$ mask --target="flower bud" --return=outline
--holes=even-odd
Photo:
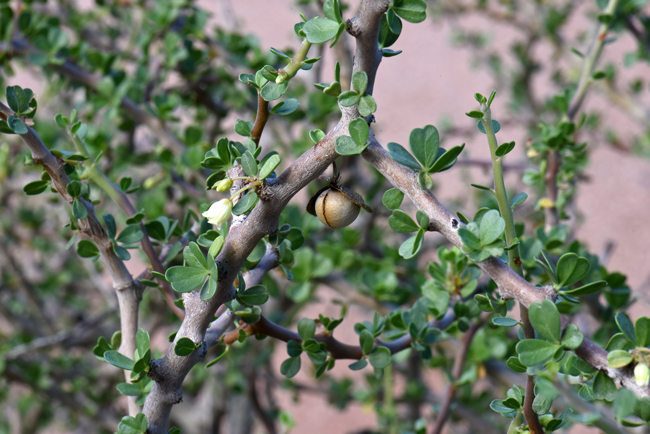
[[[219,192],[224,192],[229,191],[233,184],[233,181],[229,178],[225,178],[217,183],[216,186],[216,190]]]
[[[233,204],[232,200],[228,199],[223,199],[219,201],[214,203],[210,207],[206,212],[202,213],[203,216],[208,219],[208,223],[215,225],[217,229],[221,229],[222,224],[226,222],[230,217],[232,212]]]
[[[638,363],[635,367],[634,372],[636,384],[641,387],[647,387],[650,382],[650,368],[644,363]]]

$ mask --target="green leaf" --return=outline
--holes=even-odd
[[[142,395],[143,391],[139,384],[123,383],[119,383],[116,387],[119,392],[123,395],[128,396],[137,396]]]
[[[417,161],[405,148],[398,144],[393,142],[389,142],[387,148],[388,146],[389,155],[396,161],[401,164],[411,168],[415,170],[421,170],[421,166]]]
[[[240,215],[244,214],[253,208],[257,204],[258,200],[258,195],[253,191],[251,191],[242,198],[239,201],[233,208],[232,213],[235,215]]]
[[[616,396],[617,388],[615,382],[610,378],[602,371],[598,371],[595,375],[593,385],[593,390],[595,398],[601,400],[605,400],[609,402],[613,401]]]
[[[404,193],[397,188],[388,189],[384,194],[382,198],[382,203],[390,210],[394,210],[398,208],[401,204],[404,198]]]
[[[500,124],[496,120],[492,120],[491,123],[492,123],[492,127],[494,134],[498,133],[500,130]],[[482,121],[478,121],[477,126],[478,129],[481,133],[486,134],[486,131],[482,123]]]
[[[574,253],[566,253],[557,261],[557,268],[558,286],[569,286],[580,280],[589,273],[590,266],[589,262],[586,258],[580,257]]]
[[[228,353],[230,349],[230,345],[228,345],[222,353],[217,357],[213,360],[206,364],[206,368],[208,368],[214,365],[223,359]],[[178,430],[178,434],[180,434],[180,430]],[[170,431],[169,434],[172,434],[172,431]]]
[[[106,361],[111,364],[121,369],[128,370],[132,370],[135,363],[133,360],[123,355],[117,351],[113,350],[109,350],[104,352],[103,356]]]
[[[561,322],[559,313],[554,303],[547,299],[541,303],[537,302],[532,303],[529,307],[529,315],[530,321],[535,330],[544,338],[555,343],[559,343],[561,330]]]
[[[258,166],[255,157],[247,150],[241,157],[241,165],[243,169],[247,176],[252,177],[256,177],[258,172]]]
[[[523,203],[528,197],[527,193],[521,192],[514,196],[512,200],[511,201],[511,207],[515,207]]]
[[[136,224],[130,224],[120,233],[116,240],[117,241],[126,244],[131,244],[136,243],[141,240],[144,236],[144,234],[140,228],[140,226]]]
[[[251,131],[253,127],[253,123],[251,122],[247,122],[240,119],[237,119],[234,128],[236,133],[242,136],[246,137],[250,137],[251,135]]]
[[[521,373],[526,372],[527,368],[521,363],[517,357],[511,357],[506,361],[506,365],[515,372],[519,372]]]
[[[583,335],[575,324],[570,324],[563,330],[561,344],[567,348],[571,350],[575,350],[582,344],[584,336]]]
[[[136,334],[136,343],[138,354],[142,357],[146,353],[150,346],[150,337],[148,332],[142,329],[139,329]]]
[[[357,118],[350,123],[349,128],[350,135],[352,138],[358,145],[363,146],[366,144],[369,139],[369,133],[370,131],[367,122],[362,118]]]
[[[138,413],[135,418],[128,416],[124,416],[121,421],[118,425],[118,434],[142,434],[146,433],[147,427],[147,421],[146,416],[142,413]]]
[[[503,415],[507,417],[514,417],[514,416],[517,412],[511,408],[506,406],[503,404],[503,400],[495,399],[490,404],[490,408],[494,411]]]
[[[622,350],[615,350],[608,353],[607,358],[609,367],[618,369],[624,367],[628,365],[633,361],[633,357],[628,351]]]
[[[496,156],[498,157],[502,157],[506,155],[511,152],[514,148],[515,147],[515,143],[516,142],[512,141],[508,143],[504,143],[498,146],[495,152]]]
[[[8,86],[6,89],[6,96],[7,102],[10,108],[15,112],[19,113],[21,112],[16,90],[16,88],[20,89],[20,92],[22,92],[21,88],[17,86]],[[24,92],[23,95],[24,97]]]
[[[336,138],[335,147],[335,151],[340,155],[359,155],[367,148],[368,144],[359,145],[352,137],[348,136],[340,136]]]
[[[517,354],[518,352],[520,362],[525,366],[530,367],[535,366],[543,362],[552,357],[557,350],[558,346],[543,340],[533,339],[526,339],[519,342],[516,346]]]
[[[368,363],[366,359],[361,359],[349,365],[349,369],[356,371],[360,370],[366,367]]]
[[[358,105],[358,109],[361,116],[365,117],[369,116],[377,110],[377,105],[375,99],[370,95],[361,96]]]
[[[277,167],[281,163],[281,158],[277,152],[273,151],[265,156],[260,163],[259,175],[259,179],[263,180],[267,178]]]
[[[504,317],[496,317],[492,319],[493,324],[503,327],[512,327],[520,323],[516,320],[512,318]]]
[[[477,119],[482,119],[483,117],[483,112],[479,111],[472,111],[464,113],[469,117]]]
[[[361,331],[359,338],[360,345],[363,353],[367,354],[371,352],[374,346],[374,338],[372,334],[366,329]]]
[[[575,289],[561,291],[561,293],[573,296],[582,296],[591,294],[597,292],[602,288],[607,286],[607,281],[596,281]]]
[[[457,158],[464,149],[465,144],[460,145],[462,146],[457,146],[445,152],[439,157],[437,158],[435,162],[428,171],[428,173],[436,173],[441,172],[450,168],[455,164]]]
[[[200,299],[204,301],[212,299],[216,293],[217,287],[218,286],[216,278],[210,277],[204,283],[200,291]]]
[[[261,305],[265,303],[269,298],[269,294],[265,286],[261,285],[255,285],[238,294],[237,298],[240,303],[251,306],[254,305]]]
[[[175,291],[183,293],[192,291],[201,285],[209,273],[206,269],[178,266],[168,268],[164,276],[170,283]]]
[[[365,71],[356,71],[352,77],[352,87],[360,96],[365,94],[368,82],[368,77]]]
[[[650,318],[644,316],[638,318],[635,324],[635,334],[637,341],[637,345],[641,347],[646,347],[650,345]]]
[[[303,350],[301,344],[296,341],[292,340],[290,340],[287,344],[287,352],[290,357],[298,357],[302,354]]]
[[[368,355],[368,360],[373,367],[377,369],[381,369],[386,367],[390,364],[391,358],[391,353],[389,349],[382,346],[378,346],[371,351]]]
[[[80,182],[75,180],[76,181],[70,181],[66,186],[66,191],[74,198],[79,197],[81,193],[82,187],[82,186]]]
[[[339,0],[326,0],[323,4],[323,10],[327,18],[334,21],[338,22],[342,22],[342,18]]]
[[[88,212],[86,208],[82,202],[83,199],[79,198],[75,198],[72,205],[73,209],[73,214],[76,218],[81,220],[87,218],[88,216]]]
[[[45,191],[50,185],[50,181],[42,180],[37,180],[39,181],[34,181],[27,184],[23,187],[23,191],[28,195],[37,195]]]
[[[344,107],[349,107],[353,106],[358,103],[359,103],[360,99],[360,97],[356,92],[352,91],[347,91],[342,93],[341,93],[338,98],[339,103]]]
[[[302,318],[298,324],[298,332],[302,340],[305,341],[314,337],[316,328],[316,324],[314,320],[307,318]]]
[[[269,81],[261,88],[260,94],[265,101],[273,101],[279,99],[286,91],[290,81],[286,81],[278,85],[275,81]]]
[[[477,250],[481,249],[481,243],[478,237],[471,230],[466,227],[460,227],[458,230],[458,234],[461,239],[466,246],[473,250]]]
[[[271,114],[288,115],[295,111],[299,108],[300,104],[295,98],[290,98],[286,100],[281,102],[280,102],[273,107],[270,112]]]
[[[336,81],[335,81],[328,85],[326,83],[318,84],[315,86],[321,89],[325,95],[337,97],[340,95],[342,90],[340,82]]]
[[[618,312],[615,317],[615,321],[619,328],[625,335],[633,344],[638,346],[637,338],[636,337],[635,330],[634,326],[628,316],[622,312]]]
[[[383,48],[382,51],[382,57],[393,57],[398,55],[402,53],[402,50],[395,51],[387,48]]]
[[[197,347],[194,342],[190,339],[186,337],[181,337],[176,343],[174,347],[174,351],[176,355],[183,357],[190,355]]]
[[[7,118],[7,123],[12,131],[17,134],[23,135],[28,133],[28,129],[25,123],[19,118],[14,115],[12,115]]]
[[[498,210],[490,210],[483,215],[480,224],[480,241],[483,246],[486,246],[496,241],[502,234],[505,228],[505,221],[499,214]]]
[[[305,32],[307,41],[313,44],[320,44],[328,41],[336,36],[339,30],[340,23],[326,18],[316,17],[304,23],[302,30]]]
[[[283,52],[272,47],[271,46],[270,51],[280,57],[290,61],[292,60],[290,56]],[[252,80],[254,80],[254,76],[251,75],[253,74],[240,74],[240,81],[247,83]],[[245,81],[242,81],[242,75],[246,76],[244,77]]]
[[[299,372],[301,365],[301,361],[300,357],[292,357],[282,362],[280,369],[281,373],[288,378],[292,378]]]
[[[96,245],[92,242],[88,240],[80,240],[77,246],[77,252],[81,257],[86,258],[92,258],[99,257],[100,253]]]
[[[207,262],[197,243],[192,241],[184,248],[183,253],[184,260],[187,267],[195,268],[204,270],[208,270]]]
[[[419,227],[411,217],[403,211],[398,209],[394,210],[392,215],[389,219],[389,224],[392,229],[397,232],[402,233],[408,233],[417,231]]]
[[[419,209],[416,213],[416,218],[419,226],[424,230],[428,230],[429,222],[429,216],[424,212],[420,210]]]
[[[424,0],[402,0],[398,2],[395,2],[392,8],[398,16],[407,21],[413,23],[418,23],[423,22],[426,18],[426,4]]]
[[[415,157],[425,169],[432,166],[436,158],[439,146],[439,134],[437,129],[431,125],[427,125],[423,128],[417,128],[412,130],[409,137],[409,146]]]
[[[314,144],[318,143],[319,142],[325,137],[325,133],[321,130],[319,129],[315,129],[317,130],[310,131],[309,134],[310,139],[312,140]]]
[[[423,243],[423,239],[424,231],[420,229],[417,234],[409,238],[400,246],[399,250],[399,254],[405,259],[409,259],[415,256],[421,248]]]

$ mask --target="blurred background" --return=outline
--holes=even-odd
[[[205,151],[221,136],[234,137],[235,119],[254,120],[254,98],[235,77],[267,63],[280,64],[269,48],[294,53],[300,41],[292,30],[301,12],[310,18],[318,14],[318,3],[287,0],[214,0],[187,3],[208,13],[199,41],[176,60],[170,60],[180,48],[165,48],[164,33],[149,35],[137,26],[147,26],[147,8],[126,0],[116,2],[45,2],[24,6],[58,20],[70,43],[70,56],[84,43],[103,57],[81,65],[97,77],[115,66],[141,87],[141,97],[193,150],[173,158],[160,149],[157,136],[116,111],[115,103],[92,100],[86,86],[69,83],[70,77],[40,64],[33,54],[9,48],[12,37],[38,45],[16,30],[5,32],[0,84],[31,88],[38,96],[37,130],[49,147],[58,147],[66,140],[54,125],[54,115],[76,108],[90,126],[90,146],[114,159],[106,171],[118,178],[129,175],[142,189],[134,196],[158,208],[146,218],[178,214],[175,204],[208,203],[220,197],[205,190],[195,172]],[[465,112],[478,109],[473,94],[498,92],[491,114],[500,122],[499,142],[516,141],[516,148],[505,160],[508,191],[528,193],[529,199],[515,214],[516,219],[538,224],[541,220],[539,181],[525,173],[540,170],[532,143],[538,138],[537,125],[554,122],[554,96],[578,82],[583,60],[598,31],[597,13],[605,4],[597,1],[428,1],[427,19],[418,25],[404,21],[401,36],[392,48],[404,52],[381,62],[374,91],[378,107],[372,128],[382,146],[394,141],[406,146],[411,129],[435,124],[445,148],[467,143],[456,168],[434,177],[434,193],[449,210],[470,215],[489,201],[484,192],[469,187],[469,182],[491,185],[488,143]],[[67,212],[60,201],[23,195],[23,185],[39,179],[37,171],[22,164],[26,153],[21,142],[4,134],[0,138],[0,368],[0,433],[111,432],[125,409],[125,400],[113,389],[119,375],[113,367],[95,360],[90,352],[99,335],[109,337],[118,325],[111,285],[96,264],[77,257],[74,249],[64,250],[70,235]],[[633,319],[649,311],[650,297],[650,25],[647,1],[624,1],[597,68],[606,75],[593,83],[581,111],[587,115],[576,141],[586,141],[590,160],[564,188],[576,190],[566,206],[568,238],[580,240],[609,272],[622,272],[636,302],[628,310]],[[227,359],[210,369],[196,366],[186,383],[184,401],[173,409],[172,420],[185,433],[358,433],[393,432],[375,410],[387,402],[377,395],[382,387],[370,372],[350,372],[344,360],[318,382],[308,368],[289,381],[279,374],[279,366],[286,357],[286,346],[249,339]],[[308,283],[290,284],[274,271],[265,283],[283,295],[264,308],[285,313],[288,323],[301,317],[338,316],[347,311],[336,337],[343,342],[356,343],[355,321],[371,321],[373,310],[389,310],[395,301],[359,290],[360,284],[324,269],[313,273]],[[337,122],[336,105],[315,90],[311,83],[333,81],[335,61],[341,63],[343,88],[349,78],[354,42],[346,33],[335,47],[317,46],[311,54],[323,57],[310,71],[300,71],[292,96],[303,102],[300,112],[288,118],[272,117],[261,142],[264,149],[276,148],[284,155],[283,167],[312,144],[305,131],[330,128]],[[440,370],[413,368],[415,357],[407,352],[397,357],[394,393],[402,420],[430,420],[445,391],[446,378]],[[484,393],[504,385],[480,374],[490,363],[485,363],[472,390],[462,392],[446,433],[506,431],[497,414],[474,409],[490,403]],[[291,211],[325,247],[296,257],[300,266],[315,269],[327,259],[326,247],[363,236],[370,217],[364,216],[342,235],[323,235],[320,223],[303,213],[309,192],[296,196]],[[179,325],[156,295],[146,294],[142,324],[152,334],[152,347],[164,354],[168,346],[167,338]],[[375,208],[381,206],[382,186],[363,160],[342,164],[343,181],[354,185]],[[444,240],[432,233],[418,265],[424,269]],[[135,276],[147,265],[138,253],[127,264]],[[401,279],[399,272],[379,277],[391,291]],[[200,143],[188,143],[191,125],[202,128]],[[352,18],[359,2],[349,1],[343,17]],[[152,37],[147,59],[139,37]],[[152,102],[155,95],[174,95],[175,101]],[[570,432],[599,432],[603,429],[580,426]],[[22,2],[7,3],[17,12]],[[187,25],[173,20],[171,28]],[[42,346],[28,347],[37,338]],[[181,65],[190,57],[196,64]]]

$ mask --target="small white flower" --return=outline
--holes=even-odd
[[[647,387],[650,382],[650,368],[644,363],[638,363],[635,367],[634,372],[636,384],[641,387]]]
[[[221,229],[221,226],[230,218],[232,211],[233,206],[233,202],[229,199],[223,199],[219,201],[214,203],[210,207],[206,212],[202,213],[203,216],[208,219],[208,223],[215,225],[217,229]]]

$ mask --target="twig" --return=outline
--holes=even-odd
[[[125,193],[114,183],[107,176],[96,164],[92,163],[86,166],[85,174],[112,198],[120,207],[128,217],[132,217],[136,214],[136,210]],[[155,250],[147,232],[144,223],[140,222],[139,227],[143,234],[141,241],[142,249],[149,261],[154,271],[163,274],[165,273],[165,269]],[[183,310],[176,306],[175,301],[176,297],[170,285],[165,282],[160,282],[163,289],[163,294],[167,304],[174,314],[183,319],[185,314]],[[77,150],[87,157],[90,157],[85,146],[78,136],[72,134],[72,138],[77,144]]]
[[[243,328],[248,335],[259,334],[266,335],[285,342],[294,341],[301,343],[302,339],[298,333],[288,329],[271,321],[262,315],[260,319],[257,323],[249,325]],[[346,344],[338,340],[328,333],[322,332],[314,336],[315,341],[326,343],[326,349],[334,359],[347,359],[358,360],[362,358],[364,354],[360,346]],[[409,333],[396,340],[388,342],[376,340],[374,345],[388,348],[392,354],[398,353],[410,347],[413,340]],[[455,314],[450,310],[439,320],[432,319],[429,323],[428,328],[434,328],[445,329],[456,319]],[[227,345],[237,340],[239,333],[237,330],[224,335],[224,341]]]
[[[65,345],[79,337],[86,335],[92,332],[94,328],[102,324],[106,318],[115,312],[111,309],[90,320],[79,323],[71,330],[64,330],[52,335],[35,339],[27,343],[14,347],[2,356],[8,361],[17,359],[25,355],[36,351],[46,349],[61,344]]]
[[[431,434],[440,434],[446,422],[454,395],[457,387],[456,382],[461,376],[464,363],[471,343],[474,336],[486,320],[482,319],[472,324],[463,336],[463,337],[455,357],[451,373],[452,381],[449,385],[444,402],[439,412],[434,425],[431,431]]]
[[[593,81],[592,75],[601,54],[609,27],[609,23],[602,23],[599,28],[588,54],[585,58],[577,88],[568,106],[567,113],[568,120],[572,121],[582,105],[590,85]],[[562,158],[557,150],[552,149],[547,152],[547,166],[544,176],[547,198],[551,200],[552,204],[544,209],[545,217],[545,226],[547,230],[559,224],[559,220],[558,211],[556,206],[557,194],[557,178],[562,162]],[[618,0],[609,0],[608,4],[603,13],[613,16],[616,10]]]
[[[516,239],[516,232],[513,211],[507,196],[503,174],[502,159],[496,155],[497,145],[496,135],[492,126],[490,105],[482,102],[481,107],[483,114],[481,121],[485,129],[490,149],[494,179],[494,189],[500,213],[505,222],[505,240],[507,245],[511,245]],[[523,413],[532,434],[543,434],[543,429],[539,421],[539,417],[532,407],[535,396],[534,384],[534,377],[529,375],[526,384],[526,393],[523,408]],[[521,263],[519,247],[516,246],[508,251],[509,267],[516,271],[523,279],[523,269]],[[520,305],[520,314],[526,339],[535,339],[535,333],[529,319],[527,306]]]
[[[261,93],[258,93],[258,105],[256,118],[255,123],[251,132],[251,138],[258,146],[260,141],[262,133],[267,122],[269,117],[269,103],[261,95]]]
[[[136,123],[146,125],[154,134],[159,139],[169,147],[177,151],[181,151],[185,149],[185,145],[171,132],[164,126],[161,120],[140,109],[134,101],[127,97],[122,97],[120,104],[121,109],[125,111],[129,118]],[[91,74],[69,61],[66,61],[59,65],[50,65],[51,68],[65,76],[71,80],[82,84],[94,90],[101,77]],[[25,56],[39,51],[24,40],[13,40],[11,44],[14,53]]]
[[[112,242],[105,232],[95,215],[92,203],[80,197],[76,199],[86,208],[87,218],[78,221],[80,231],[97,245],[103,262],[113,282],[113,287],[117,294],[122,334],[122,342],[120,348],[120,352],[132,358],[136,348],[135,339],[138,321],[138,308],[142,295],[142,287],[134,281],[123,262],[114,252]],[[41,165],[48,173],[51,179],[52,185],[69,204],[73,203],[74,199],[67,191],[66,187],[70,180],[64,169],[65,165],[63,161],[53,155],[43,143],[33,128],[27,126],[28,132],[20,136],[24,143],[30,148],[34,162]],[[0,102],[0,118],[6,121],[8,116],[14,115],[14,111]],[[129,414],[134,417],[139,411],[139,407],[135,403],[135,397],[129,397]],[[129,371],[124,371],[125,378],[129,382],[130,375]]]

